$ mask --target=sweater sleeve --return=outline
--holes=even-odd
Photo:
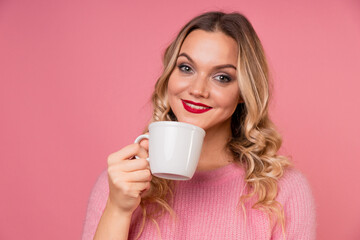
[[[309,183],[303,174],[297,170],[293,169],[289,169],[284,175],[282,179],[279,182],[279,188],[278,201],[284,206],[285,222],[285,230],[286,240],[314,240],[316,235],[316,218],[315,203]],[[271,240],[277,240],[284,239],[281,226],[277,225],[274,229]]]
[[[108,180],[107,169],[101,173],[96,182],[91,192],[88,202],[87,210],[83,228],[82,240],[92,240],[94,236],[99,222],[105,207],[108,197],[109,191],[108,184]]]

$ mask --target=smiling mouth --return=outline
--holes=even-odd
[[[182,103],[184,107],[188,112],[195,113],[197,114],[206,112],[212,109],[213,108],[204,104],[192,102],[193,101],[183,100],[181,98]]]

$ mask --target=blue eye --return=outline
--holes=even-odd
[[[226,75],[219,75],[214,78],[221,77],[217,79],[218,81],[223,83],[227,83],[231,81],[232,81],[231,77],[230,77]]]
[[[178,65],[178,67],[180,70],[181,71],[187,73],[191,71],[192,70],[191,67],[188,66],[183,64],[179,64],[181,65]]]

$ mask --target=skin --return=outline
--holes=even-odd
[[[195,30],[187,36],[180,50],[180,54],[186,53],[193,61],[183,56],[178,57],[177,65],[169,78],[167,94],[171,108],[179,121],[193,124],[203,128],[206,132],[202,150],[197,170],[207,170],[217,168],[228,164],[231,160],[231,155],[224,146],[231,135],[230,123],[231,117],[236,108],[237,104],[241,102],[240,93],[236,78],[236,70],[231,67],[216,69],[215,66],[226,64],[236,65],[238,48],[235,40],[220,32],[206,32],[202,30]],[[109,195],[107,203],[97,228],[94,239],[127,239],[132,215],[150,186],[151,174],[148,161],[148,141],[144,140],[139,143],[128,145],[120,150],[109,155],[108,160]],[[199,114],[191,113],[185,110],[180,99],[189,100],[211,106],[212,110]],[[136,154],[140,159],[132,159]],[[181,68],[177,66],[182,64]]]
[[[128,145],[116,152],[109,155],[108,160],[108,168],[109,196],[104,211],[100,219],[94,238],[94,240],[106,239],[119,240],[123,240],[128,239],[129,230],[131,219],[133,213],[140,203],[142,197],[150,187],[150,182],[152,178],[148,161],[146,159],[148,156],[148,142],[143,140],[140,144],[138,143]],[[135,155],[139,156],[139,159],[130,159]]]
[[[179,53],[175,68],[169,78],[168,88],[167,92],[170,106],[179,122],[184,122],[196,125],[204,129],[206,133],[200,158],[197,170],[208,170],[220,167],[228,164],[231,159],[231,154],[227,151],[225,147],[228,140],[231,136],[231,117],[235,110],[238,103],[242,102],[236,76],[237,55],[238,49],[236,41],[232,38],[219,31],[215,32],[207,32],[203,30],[195,30],[190,33],[184,41]],[[204,104],[213,108],[205,113],[198,114],[187,111],[183,106],[182,99]],[[231,65],[234,67],[215,68],[220,65]]]

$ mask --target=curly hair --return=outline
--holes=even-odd
[[[278,182],[287,167],[291,165],[287,157],[278,155],[282,142],[281,137],[270,118],[268,112],[270,93],[270,77],[267,63],[262,45],[256,33],[251,24],[245,16],[237,12],[227,13],[215,11],[204,13],[190,20],[181,30],[174,41],[167,47],[163,57],[163,71],[156,83],[152,97],[153,109],[153,114],[151,122],[158,121],[177,121],[176,117],[170,108],[167,97],[167,88],[169,77],[174,69],[181,46],[188,34],[194,30],[198,29],[210,32],[220,31],[234,39],[237,43],[239,48],[237,66],[237,74],[238,84],[243,102],[238,104],[231,118],[231,126],[232,136],[227,145],[233,156],[233,161],[245,169],[245,181],[248,193],[239,197],[239,204],[245,212],[244,202],[255,196],[256,201],[252,208],[261,210],[268,214],[270,221],[270,226],[276,222],[280,223],[285,237],[285,218],[282,205],[276,199],[278,191]],[[150,191],[142,199],[140,205],[143,211],[143,217],[142,226],[138,234],[139,238],[147,218],[156,223],[155,219],[167,211],[174,216],[174,212],[171,207],[172,198],[175,185],[174,181],[158,178],[154,176],[151,182]],[[149,204],[155,205],[155,211],[146,211]],[[147,127],[144,132],[148,131]]]

